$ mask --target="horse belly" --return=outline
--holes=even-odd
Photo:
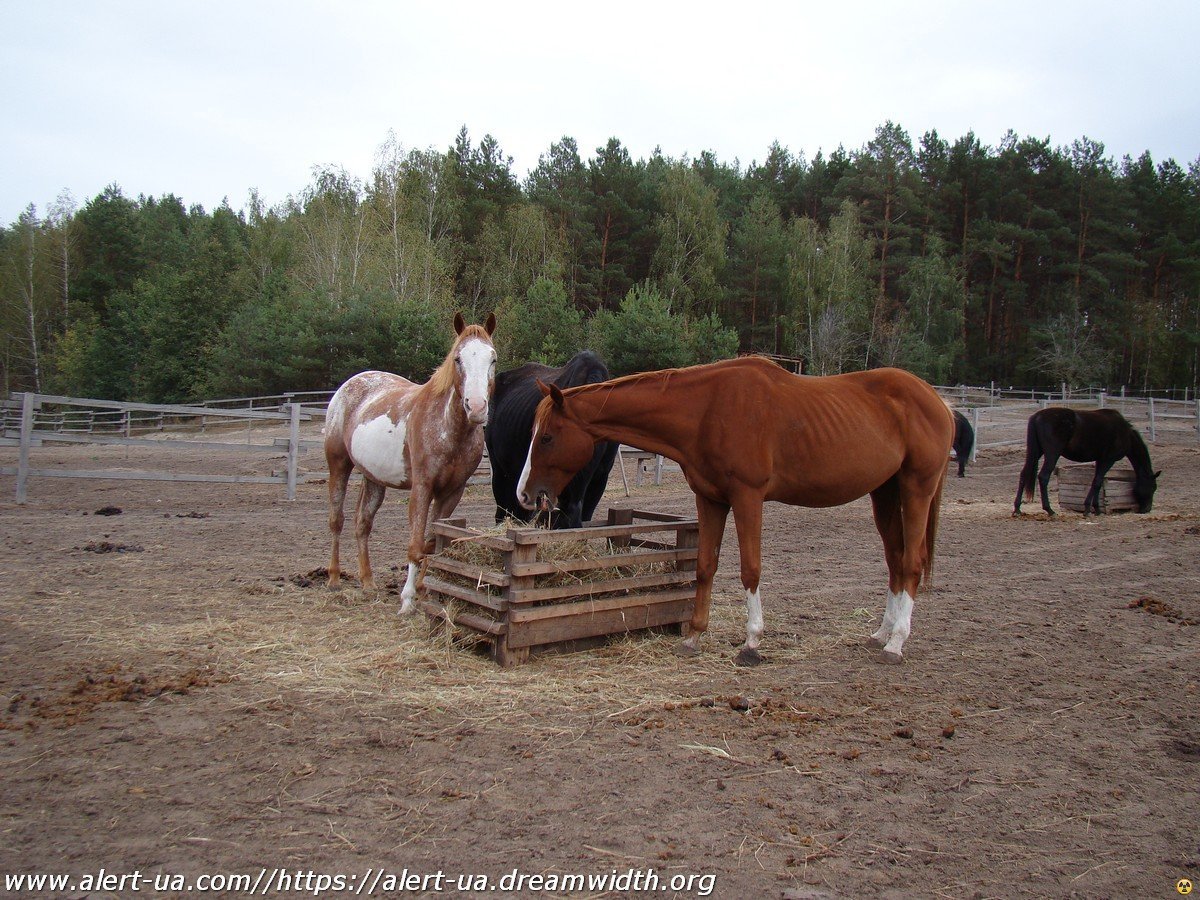
[[[407,420],[403,418],[395,422],[387,415],[382,415],[357,424],[351,436],[349,448],[352,460],[366,474],[376,481],[391,487],[406,488],[410,485],[405,446]]]

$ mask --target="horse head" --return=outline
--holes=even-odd
[[[474,325],[468,326],[460,313],[455,314],[454,325],[458,338],[451,354],[454,364],[454,386],[468,421],[475,425],[485,424],[488,418],[489,402],[493,392],[496,372],[496,354],[491,339],[496,326],[495,314],[490,314],[483,326]]]
[[[528,456],[517,487],[517,499],[525,509],[552,509],[556,504],[559,495],[578,471],[592,459],[595,442],[592,436],[570,416],[565,396],[557,385],[547,385],[538,379],[538,387],[544,396],[535,413],[533,432]]]
[[[1157,472],[1137,472],[1133,489],[1134,498],[1138,505],[1138,513],[1149,513],[1152,508],[1153,498],[1157,488],[1157,480],[1161,474],[1161,470]]]

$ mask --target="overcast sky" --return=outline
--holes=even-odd
[[[762,160],[775,139],[795,153],[860,149],[888,119],[906,129],[915,143],[932,128],[951,141],[971,131],[991,147],[1009,130],[1064,146],[1085,135],[1104,144],[1114,160],[1149,150],[1156,162],[1172,157],[1185,168],[1200,156],[1200,2],[1015,0],[1002,3],[954,2],[700,2],[391,2],[288,0],[123,0],[5,0],[0,35],[0,223],[9,224],[32,202],[41,215],[65,188],[81,206],[113,182],[128,196],[172,194],[210,210],[224,199],[241,210],[252,187],[272,206],[305,189],[315,166],[337,166],[365,180],[390,130],[405,149],[448,148],[464,124],[475,142],[492,133],[522,179],[555,140],[574,136],[585,160],[611,136],[620,139],[636,160],[659,148],[673,158],[711,150],[723,162]]]

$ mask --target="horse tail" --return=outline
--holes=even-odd
[[[940,511],[943,491],[946,480],[947,467],[942,473],[932,499],[926,526],[926,552],[924,564],[923,580],[928,590],[933,588],[933,567],[936,538],[939,526]]]
[[[1038,431],[1037,413],[1030,417],[1027,428],[1027,446],[1025,462],[1020,476],[1019,493],[1023,493],[1025,501],[1032,501],[1034,497],[1034,489],[1037,479],[1037,463],[1043,454],[1043,450]]]

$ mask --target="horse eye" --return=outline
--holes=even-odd
[[[546,434],[541,437],[541,443],[544,445],[551,443],[553,439],[552,435]]]

